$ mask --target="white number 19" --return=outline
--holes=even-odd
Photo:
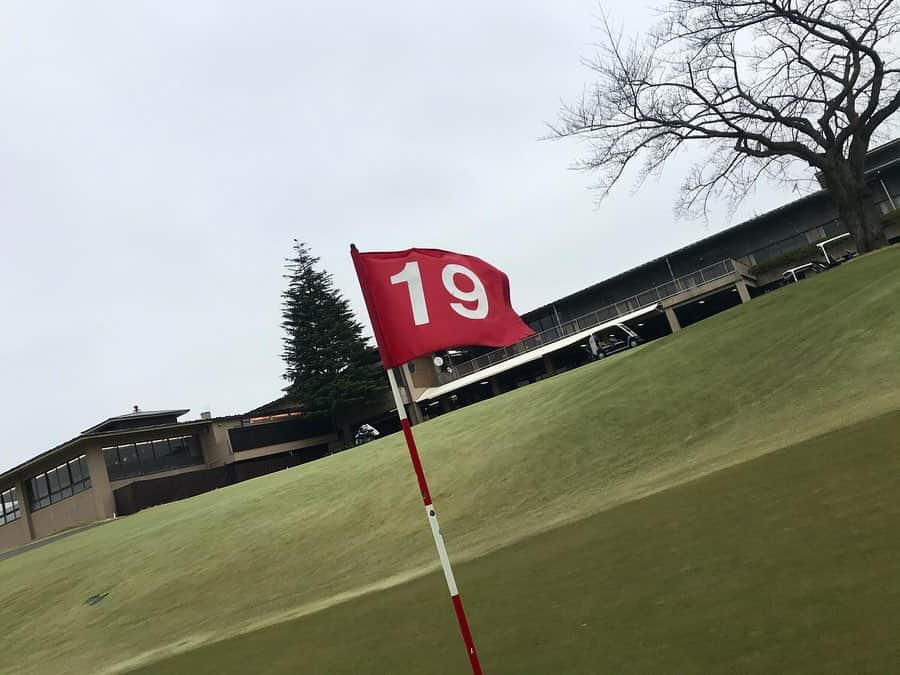
[[[442,282],[447,292],[453,297],[461,301],[450,303],[450,307],[459,315],[471,319],[484,319],[489,313],[488,298],[483,283],[473,271],[464,266],[456,264],[447,264],[442,271]],[[419,266],[417,262],[408,262],[400,272],[390,277],[392,285],[407,283],[414,323],[416,326],[428,324],[430,320]],[[456,285],[455,278],[458,275],[466,276],[474,285],[472,291],[464,291]],[[467,307],[463,302],[476,303],[474,308]]]
[[[392,285],[406,283],[408,287],[414,322],[416,326],[429,323],[429,316],[420,272],[418,262],[408,262],[400,272],[390,277]]]

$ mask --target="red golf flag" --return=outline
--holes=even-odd
[[[360,252],[351,245],[351,253],[373,327],[384,367],[392,368],[420,356],[451,347],[464,346],[507,346],[533,333],[511,307],[508,277],[503,272],[476,257],[435,249],[412,249],[394,252]]]

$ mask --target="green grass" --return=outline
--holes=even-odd
[[[569,556],[555,557],[555,537],[595,522],[707,484],[702,481],[671,488],[814,437],[900,409],[900,311],[900,250],[890,249],[764,297],[637,350],[516,391],[422,425],[416,430],[452,559],[471,562],[461,568],[461,583],[480,636],[494,611],[518,616],[528,599],[493,594],[505,584],[542,584],[536,603],[566,576],[573,589],[553,612],[561,621],[573,603],[612,625],[618,619],[631,629],[618,632],[622,658],[630,651],[635,670],[654,668],[642,660],[670,630],[667,653],[702,658],[702,645],[681,628],[710,618],[689,602],[677,616],[650,615],[644,640],[641,617],[652,608],[611,592],[643,576],[610,578],[608,590],[577,590],[592,580],[583,569],[565,572]],[[339,672],[357,658],[368,664],[366,645],[379,641],[382,654],[395,654],[393,672],[438,672],[459,662],[452,613],[438,581],[425,575],[435,568],[432,544],[401,438],[391,437],[357,450],[185,501],[149,510],[0,562],[0,673],[118,673],[209,643],[265,628],[256,637],[298,623],[315,639],[292,633],[278,651],[308,643],[323,661],[305,672]],[[545,665],[545,672],[574,672],[592,662],[581,638],[550,636],[545,644],[519,625],[509,625],[482,641],[486,663],[517,661]],[[606,555],[650,565],[664,577],[716,591],[702,602],[728,605],[732,597],[717,590],[716,575],[700,566],[692,574],[653,551],[600,541]],[[739,508],[738,518],[704,540],[685,516],[683,547],[701,546],[733,556],[728,546],[753,524],[752,515]],[[401,621],[410,600],[430,607],[427,626]],[[434,660],[405,671],[404,639]],[[510,578],[490,566],[520,546],[534,546],[534,553],[509,558]],[[729,508],[727,497],[694,506],[698,518]],[[772,608],[790,606],[789,586],[774,586]],[[739,656],[723,638],[714,636],[724,663]],[[772,570],[780,567],[781,552],[756,550]],[[834,532],[837,547],[851,547],[853,528]],[[628,592],[664,593],[667,586],[641,583]],[[736,471],[795,453],[793,448],[730,470]],[[111,594],[99,606],[86,607],[85,598],[105,590]],[[820,612],[838,615],[844,605],[824,599]],[[868,566],[863,564],[851,571],[864,589]],[[369,632],[374,636],[355,645],[344,638]],[[237,658],[232,654],[216,666],[222,673]],[[831,576],[833,560],[813,574]],[[734,558],[736,579],[748,571]],[[599,567],[614,576],[626,567]],[[687,671],[708,669],[682,660]],[[275,671],[267,662],[251,671]],[[643,532],[639,542],[652,541],[652,532]],[[484,606],[480,593],[496,599]],[[655,516],[666,518],[664,501]],[[733,620],[744,617],[737,604]]]
[[[900,548],[900,455],[897,451],[900,414],[894,413],[785,449],[531,538],[460,566],[458,570],[485,670],[491,674],[600,673],[889,673],[900,665],[900,575],[896,574]],[[299,673],[467,673],[467,662],[439,573],[428,577],[308,616],[190,652],[139,671],[141,675],[224,675],[264,671],[275,675]]]

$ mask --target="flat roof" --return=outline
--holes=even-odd
[[[564,348],[576,343],[599,331],[636,319],[661,310],[661,305],[657,304],[620,316],[615,319],[568,336],[528,352],[516,356],[507,360],[440,386],[428,388],[416,398],[416,402],[437,398],[443,395],[541,358],[545,355]]]

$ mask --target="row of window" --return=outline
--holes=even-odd
[[[760,249],[754,251],[754,258],[758,264],[793,252],[810,245],[808,240],[805,234],[797,234]]]
[[[107,468],[110,480],[116,480],[175,469],[204,463],[197,437],[191,436],[181,436],[136,443],[132,443],[109,447],[103,449]]]
[[[10,523],[20,518],[20,507],[16,488],[14,487],[6,491],[0,492],[0,526]]]
[[[91,484],[86,455],[82,455],[40,474],[36,475],[28,479],[27,485],[31,510],[35,511],[68,498],[90,488]]]

